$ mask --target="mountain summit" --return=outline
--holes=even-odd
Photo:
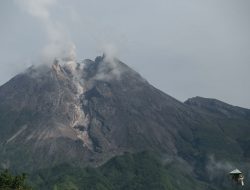
[[[175,159],[187,168],[192,168],[190,176],[198,176],[203,180],[210,180],[211,167],[218,169],[214,161],[222,162],[241,163],[249,160],[249,156],[250,110],[232,106],[217,100],[198,97],[190,99],[183,103],[166,94],[152,86],[136,72],[120,61],[114,58],[110,59],[104,55],[93,60],[85,60],[79,63],[72,61],[63,63],[57,60],[51,65],[32,66],[24,72],[14,77],[0,88],[0,162],[2,167],[30,170],[40,169],[54,166],[64,163],[68,163],[78,166],[84,166],[88,165],[97,166],[102,164],[114,156],[121,155],[125,152],[135,153],[147,150],[158,152],[169,161]]]

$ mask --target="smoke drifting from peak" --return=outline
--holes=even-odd
[[[114,44],[108,43],[106,44],[101,46],[100,50],[102,51],[100,52],[103,52],[105,57],[104,58],[105,61],[108,62],[114,62],[114,59],[120,56],[118,54],[118,49]]]
[[[101,64],[99,65],[97,73],[95,77],[95,80],[99,80],[108,81],[115,79],[116,80],[120,80],[120,78],[123,72],[126,72],[123,70],[125,69],[120,66],[118,58],[119,57],[118,53],[118,49],[114,44],[110,43],[107,43],[99,47],[99,51],[103,53],[103,62],[106,64]]]
[[[108,81],[113,80],[120,80],[121,75],[125,72],[123,68],[117,64],[115,59],[111,60],[106,60],[104,57],[104,60],[102,60],[106,63],[104,64],[99,65],[97,73],[94,78],[96,80]]]
[[[72,43],[52,42],[54,43],[49,43],[43,50],[42,54],[44,63],[53,63],[54,59],[56,59],[60,62],[66,63],[71,62],[75,62],[76,60],[76,53],[75,49],[76,49],[75,45]]]
[[[36,18],[40,21],[44,28],[47,34],[48,42],[43,49],[41,53],[42,59],[43,59],[43,63],[52,64],[55,58],[64,61],[68,62],[69,61],[75,61],[76,59],[76,47],[63,28],[62,24],[58,21],[53,19],[50,13],[51,8],[57,4],[57,0],[16,0],[17,4],[25,11],[32,16]]]
[[[50,19],[50,15],[49,8],[56,3],[57,0],[23,0],[16,0],[17,3],[24,8],[24,10],[28,11],[28,13],[44,21]]]

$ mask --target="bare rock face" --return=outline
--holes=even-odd
[[[107,59],[104,55],[93,60],[88,60],[78,63],[74,62],[62,63],[55,61],[51,66],[45,65],[33,67],[18,75],[0,87],[0,162],[3,167],[12,167],[18,169],[28,169],[32,170],[40,168],[48,167],[67,162],[77,166],[98,165],[103,163],[113,156],[121,154],[126,151],[135,152],[146,150],[153,150],[172,157],[178,157],[186,161],[191,165],[206,170],[205,162],[210,154],[220,158],[227,154],[237,153],[236,159],[245,159],[244,155],[249,155],[246,145],[238,139],[245,135],[241,132],[236,135],[230,132],[236,128],[231,122],[231,128],[226,128],[228,115],[232,118],[232,122],[244,121],[240,124],[244,132],[250,132],[249,125],[249,110],[219,103],[214,104],[205,102],[201,99],[191,99],[184,103],[180,102],[157,89],[152,86],[136,72],[117,59]],[[214,133],[219,144],[211,142]],[[225,147],[229,148],[225,150],[218,150]],[[213,110],[219,110],[219,114]]]

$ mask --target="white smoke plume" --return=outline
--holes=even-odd
[[[100,80],[107,81],[114,79],[119,80],[124,70],[118,62],[119,62],[117,58],[118,57],[119,57],[118,53],[118,49],[114,44],[110,43],[105,43],[104,45],[100,46],[99,50],[103,53],[104,59],[102,60],[106,63],[105,64],[101,64],[98,69],[98,71],[95,77],[96,80]]]
[[[75,61],[76,57],[75,45],[74,44],[70,39],[63,28],[63,24],[58,21],[53,19],[50,12],[53,7],[57,5],[57,0],[15,0],[20,7],[29,14],[39,20],[43,26],[47,34],[48,42],[47,44],[42,51],[43,62],[46,63],[53,63],[53,62],[55,58],[59,60],[61,60],[65,62]]]
[[[98,68],[98,71],[94,79],[96,80],[109,81],[114,79],[115,80],[120,80],[121,76],[124,71],[124,70],[120,65],[115,62],[115,60],[111,61],[106,61],[108,60],[104,59],[105,64],[101,64]]]
[[[112,43],[106,43],[100,47],[100,51],[104,53],[105,57],[105,61],[109,62],[113,62],[116,57],[118,57],[118,48]]]

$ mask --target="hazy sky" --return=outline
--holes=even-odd
[[[0,7],[0,85],[31,64],[38,62],[42,54],[52,52],[52,57],[55,50],[64,47],[63,51],[67,51],[70,47],[75,46],[78,60],[89,58],[93,59],[105,49],[112,51],[124,62],[136,70],[151,83],[168,94],[182,101],[194,96],[200,96],[214,98],[239,106],[250,108],[250,0],[244,0],[121,0],[15,0],[0,0]]]

